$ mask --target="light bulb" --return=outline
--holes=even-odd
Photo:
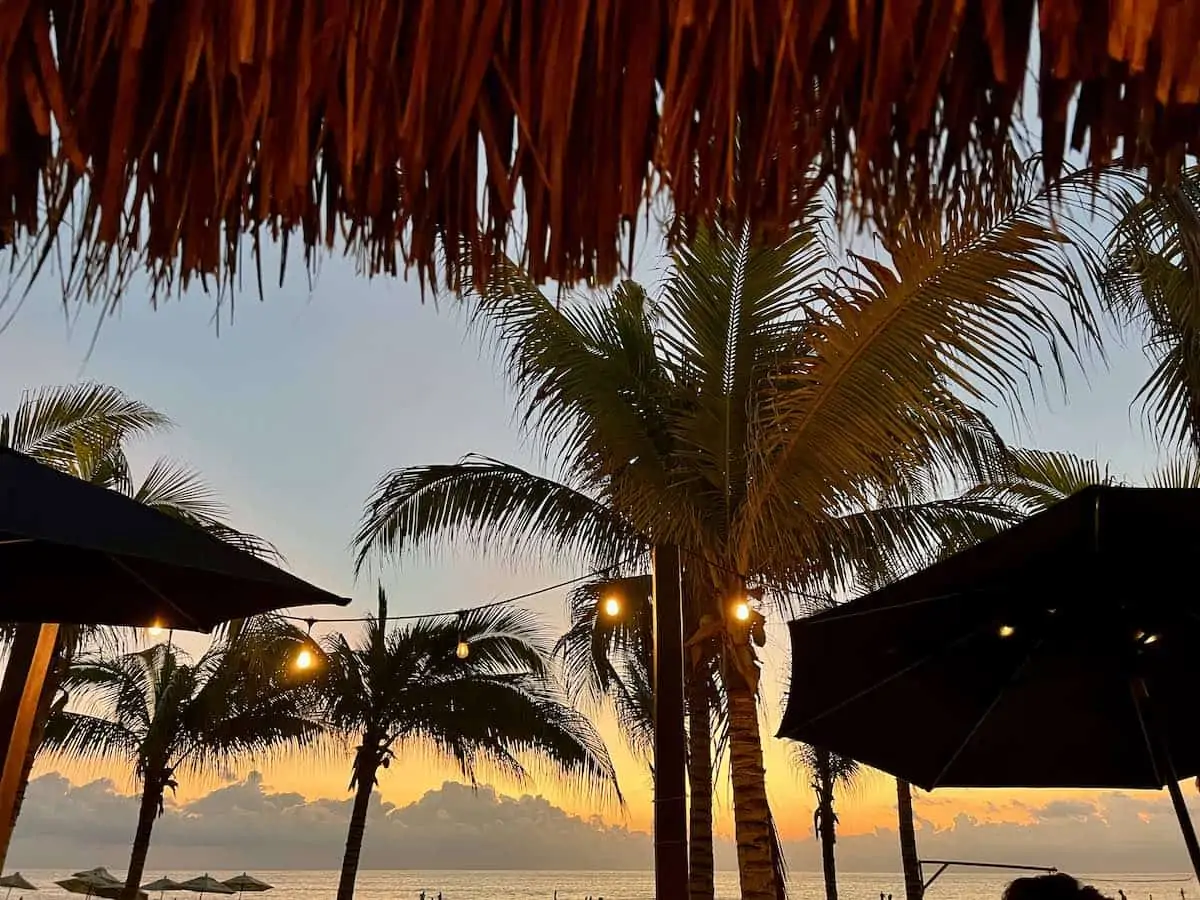
[[[1159,640],[1159,636],[1155,634],[1150,634],[1145,637],[1142,642],[1145,646],[1156,642]]]
[[[621,604],[618,598],[613,595],[604,600],[603,607],[603,611],[606,616],[610,618],[617,618],[621,613]]]
[[[306,648],[299,651],[295,659],[295,667],[299,670],[308,670],[313,666],[314,662],[313,654]]]
[[[469,656],[470,650],[468,642],[460,639],[457,644],[455,652],[457,658],[461,660],[465,659]]]
[[[162,635],[165,629],[163,627],[160,620],[157,619],[148,627],[147,632],[150,637],[157,637]]]
[[[1003,625],[998,629],[998,633],[1001,638],[1007,638],[1013,636],[1015,633],[1015,628],[1009,625]]]
[[[749,605],[746,601],[742,600],[737,602],[733,608],[733,614],[735,619],[744,622],[749,620],[751,613],[751,609]]]

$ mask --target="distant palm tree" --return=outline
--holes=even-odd
[[[227,525],[227,509],[196,473],[165,459],[157,460],[139,483],[133,478],[126,453],[130,442],[168,430],[172,424],[166,416],[110,386],[92,383],[45,387],[25,392],[15,409],[0,415],[0,445],[26,454],[51,467],[97,485],[115,490],[151,507],[188,522],[240,548],[260,556],[278,556],[268,542]],[[15,825],[52,705],[65,699],[59,695],[61,681],[73,658],[88,644],[116,653],[124,648],[129,629],[68,625],[61,626],[43,690],[14,806],[13,819]],[[0,640],[11,641],[19,628],[38,628],[0,623]],[[0,847],[0,867],[6,850]]]
[[[838,900],[835,847],[838,818],[835,807],[836,794],[854,785],[861,775],[861,766],[854,760],[808,744],[798,744],[796,752],[796,760],[810,776],[810,785],[814,792],[815,799],[814,816],[814,833],[821,845],[822,861],[826,900]]]
[[[156,819],[163,813],[166,790],[176,790],[178,773],[206,774],[240,758],[260,758],[274,750],[309,746],[321,733],[320,723],[306,712],[303,684],[290,672],[290,661],[306,636],[291,626],[271,617],[258,617],[218,641],[194,662],[181,650],[166,642],[144,650],[115,656],[100,654],[79,659],[68,671],[63,683],[72,698],[68,708],[57,710],[46,727],[44,746],[53,758],[66,761],[99,760],[133,764],[134,775],[141,785],[141,802],[123,895],[124,900],[134,900],[140,885]]]
[[[496,607],[468,612],[457,618],[422,619],[389,630],[385,595],[380,591],[378,616],[369,620],[356,642],[337,632],[325,641],[324,673],[314,685],[322,700],[329,729],[356,742],[350,786],[355,793],[337,896],[338,900],[352,900],[371,797],[380,768],[387,768],[404,747],[423,747],[451,759],[473,784],[482,766],[523,781],[529,756],[586,788],[619,797],[615,771],[601,738],[587,719],[567,705],[548,668],[549,651],[530,612],[510,607]]]

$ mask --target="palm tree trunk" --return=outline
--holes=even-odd
[[[705,682],[693,670],[689,672],[688,769],[690,804],[689,855],[689,900],[713,900],[715,895],[713,839],[712,792],[712,746],[710,712]]]
[[[908,782],[896,778],[898,805],[898,823],[906,900],[923,900],[923,883],[916,844],[911,788]]]
[[[834,808],[834,780],[829,752],[815,747],[816,753],[817,808],[814,816],[817,834],[821,844],[822,862],[826,900],[837,900],[838,896],[837,884],[835,846],[836,840],[836,820]]]
[[[136,900],[144,872],[154,824],[160,812],[164,789],[159,778],[147,776],[144,786],[139,811],[137,827],[132,847],[126,880],[122,894],[123,900]]]
[[[352,900],[354,894],[356,879],[371,797],[375,783],[378,764],[365,761],[356,765],[356,792],[347,837],[337,895],[337,900]],[[359,756],[365,756],[361,750]]]
[[[777,859],[773,831],[773,824],[766,791],[762,748],[755,694],[737,673],[732,673],[728,680],[730,766],[734,806],[735,830],[742,900],[779,900],[786,895],[781,875],[783,862]]]

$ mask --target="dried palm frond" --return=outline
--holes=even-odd
[[[734,209],[777,239],[806,202],[814,162],[856,208],[921,208],[955,194],[967,173],[991,170],[1013,134],[1028,65],[1037,58],[1041,149],[1048,174],[1058,172],[1068,145],[1105,164],[1120,147],[1124,161],[1166,176],[1200,146],[1199,0],[1087,2],[1074,0],[612,0],[602,3],[513,0],[242,0],[238,2],[115,0],[12,0],[0,13],[0,241],[35,236],[34,270],[57,238],[72,242],[70,286],[93,290],[99,277],[127,278],[135,265],[147,265],[161,287],[216,273],[222,284],[234,283],[242,235],[251,235],[256,258],[263,237],[300,240],[305,258],[339,242],[373,274],[415,266],[424,280],[444,250],[452,285],[468,271],[480,287],[523,210],[524,262],[535,281],[612,281],[631,246],[643,200],[660,185],[670,190],[680,237]]]

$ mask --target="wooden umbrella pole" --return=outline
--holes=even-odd
[[[59,626],[55,624],[24,624],[18,626],[0,687],[0,747],[3,751],[3,766],[0,770],[0,862],[6,857],[14,826],[14,810],[24,762],[28,751],[40,699],[57,639]]]

